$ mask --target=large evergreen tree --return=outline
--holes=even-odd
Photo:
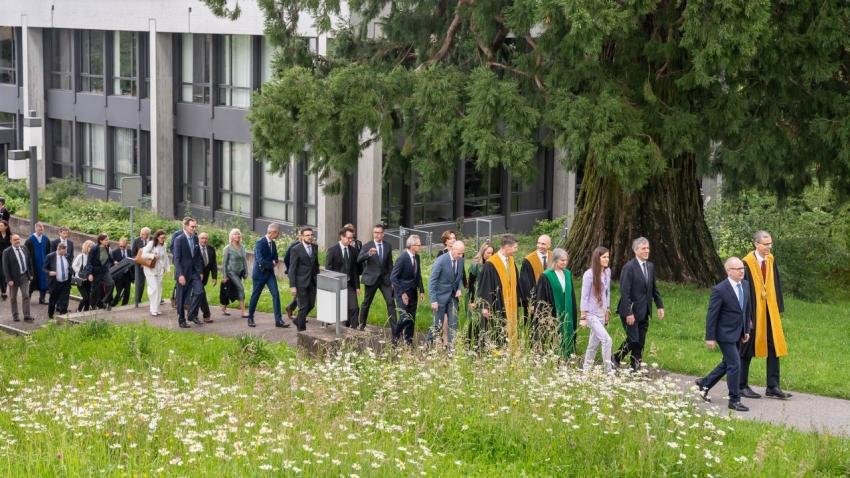
[[[276,59],[277,76],[255,98],[250,118],[256,153],[276,171],[286,168],[292,155],[309,148],[310,163],[332,193],[341,190],[338,172],[355,172],[360,150],[380,137],[387,154],[384,174],[416,171],[426,189],[447,182],[460,158],[471,158],[480,169],[501,165],[518,178],[533,178],[532,158],[540,142],[563,149],[565,167],[583,165],[585,173],[576,216],[568,242],[573,268],[583,269],[596,244],[611,248],[615,273],[631,257],[630,240],[643,234],[651,241],[657,274],[663,279],[710,285],[724,274],[704,218],[698,179],[707,173],[722,172],[727,192],[750,188],[776,191],[780,196],[798,193],[816,176],[846,190],[850,177],[850,99],[847,88],[848,4],[840,1],[696,0],[436,0],[257,0],[266,17],[266,35],[282,49]],[[332,32],[333,44],[326,56],[311,54],[294,27],[303,16],[313,17],[320,32]],[[225,0],[204,0],[217,14],[233,16]],[[377,20],[378,34],[368,26]]]

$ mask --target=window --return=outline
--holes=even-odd
[[[12,129],[16,129],[16,125],[17,115],[14,113],[4,112],[0,111],[0,129],[5,128]]]
[[[262,175],[261,184],[261,195],[262,195],[260,212],[261,216],[284,221],[294,223],[295,219],[295,200],[294,196],[295,186],[293,179],[294,164],[291,162],[287,170],[280,175],[271,173],[266,170]]]
[[[51,84],[53,89],[64,89],[68,90],[72,88],[72,67],[73,61],[72,49],[73,45],[72,38],[72,30],[66,29],[52,29],[51,34],[52,60],[51,61]]]
[[[113,34],[113,54],[114,58],[113,73],[113,94],[123,96],[137,96],[137,85],[138,73],[137,69],[138,49],[138,34],[134,32],[118,31]]]
[[[221,171],[220,204],[221,209],[246,215],[250,214],[251,174],[252,159],[249,144],[224,141],[221,143]]]
[[[72,151],[72,121],[50,119],[52,135],[52,150],[53,176],[59,178],[64,178],[70,175],[74,175],[74,165]]]
[[[105,127],[101,125],[82,123],[82,156],[83,182],[89,184],[100,186],[105,186]]]
[[[271,80],[274,72],[273,67],[273,57],[277,49],[270,44],[265,36],[262,37],[261,56],[261,82],[264,83]]]
[[[318,222],[317,218],[318,190],[318,182],[316,173],[305,173],[302,177],[302,193],[300,198],[302,201],[302,221],[307,225],[316,226]],[[304,164],[305,172],[307,168],[306,159]]]
[[[547,164],[547,157],[554,154],[553,149],[540,149],[535,157],[535,164],[534,168],[537,173],[536,177],[529,183],[525,184],[521,181],[514,179],[511,180],[511,213],[532,210],[545,209],[546,178]]]
[[[17,52],[16,48],[15,27],[0,27],[0,84],[16,84],[16,56]]]
[[[204,138],[182,137],[183,156],[182,165],[182,202],[200,206],[210,207],[210,188],[212,164],[211,160],[209,140]]]
[[[104,71],[104,31],[90,30],[81,31],[81,71],[80,75],[81,79],[81,91],[86,92],[91,92],[102,93],[104,86],[103,69]]]
[[[113,173],[114,187],[121,190],[121,178],[129,176],[134,176],[139,174],[139,160],[137,136],[137,130],[125,128],[113,128]]]
[[[416,177],[414,187],[415,193],[414,200],[413,223],[416,225],[435,222],[446,222],[454,220],[454,214],[453,210],[454,204],[454,182],[450,180],[446,185],[441,188],[426,193],[421,191],[419,187],[419,181]]]
[[[248,108],[251,104],[251,95],[252,95],[250,74],[251,70],[251,37],[247,35],[222,35],[220,58],[220,74],[219,78],[220,86],[220,92],[219,103],[223,105]]]
[[[483,171],[477,169],[475,161],[467,159],[465,165],[464,190],[464,217],[477,217],[502,214],[501,184],[502,178],[501,168],[489,168]]]
[[[211,51],[212,39],[211,35],[183,33],[182,38],[182,101],[197,103],[210,103],[211,75]]]

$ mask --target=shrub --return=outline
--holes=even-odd
[[[107,338],[111,336],[114,326],[110,321],[103,319],[95,319],[82,322],[77,326],[78,333],[84,338],[97,339]]]
[[[550,236],[553,242],[553,246],[563,234],[566,223],[567,216],[563,216],[552,220],[538,220],[531,232],[531,235],[535,240],[540,236],[545,234]]]
[[[236,338],[236,351],[235,355],[241,360],[248,365],[255,366],[263,364],[273,364],[278,361],[270,348],[269,344],[262,336],[243,334]]]

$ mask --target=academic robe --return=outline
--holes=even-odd
[[[558,334],[557,351],[563,358],[568,358],[575,353],[577,322],[577,311],[575,291],[572,282],[570,270],[564,270],[565,280],[565,287],[562,288],[555,272],[547,270],[538,280],[535,290],[534,301],[535,318],[534,325],[538,333],[534,334],[539,340],[546,340],[546,335],[554,330],[541,329],[540,322],[548,321],[553,314],[557,314],[557,330]]]
[[[750,315],[753,319],[753,326],[751,330],[751,339],[747,342],[739,344],[739,352],[741,357],[767,357],[767,319],[770,322],[776,356],[779,357],[787,355],[787,348],[781,322],[780,314],[784,312],[784,301],[779,271],[772,254],[766,256],[768,276],[766,282],[759,267],[755,252],[750,252],[744,259],[745,273],[744,278],[747,282],[752,300],[749,301]],[[767,297],[762,297],[762,292],[766,293]]]
[[[536,249],[523,258],[520,274],[519,284],[520,290],[520,305],[524,308],[528,309],[533,297],[534,291],[540,276],[544,271],[544,267]],[[551,261],[552,252],[547,252],[547,266]]]
[[[517,319],[519,291],[518,273],[512,256],[508,258],[508,267],[510,271],[510,277],[506,277],[507,271],[502,260],[498,254],[493,254],[489,260],[485,262],[480,275],[476,293],[479,311],[483,308],[489,309],[490,319],[480,317],[477,324],[471,324],[475,329],[471,331],[473,340],[480,341],[484,334],[491,334],[497,343],[501,342],[502,333],[498,332],[500,328],[506,330],[508,339],[512,346],[517,346]]]
[[[25,245],[32,259],[35,270],[33,272],[33,280],[30,285],[30,291],[39,290],[48,290],[47,277],[42,270],[46,257],[50,252],[50,239],[44,234],[42,234],[40,244],[37,238],[36,234],[32,234],[26,241]]]

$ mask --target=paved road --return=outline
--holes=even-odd
[[[189,329],[178,328],[176,310],[167,302],[161,306],[162,316],[151,317],[147,304],[140,304],[138,309],[132,305],[117,307],[108,313],[104,311],[71,314],[70,319],[81,320],[96,317],[108,318],[117,324],[138,324],[145,320],[149,325],[184,333],[212,333],[227,337],[235,337],[245,333],[263,335],[268,342],[284,342],[291,347],[297,347],[297,334],[294,325],[285,328],[275,328],[273,314],[259,312],[255,314],[256,328],[248,328],[246,320],[241,318],[238,311],[231,311],[233,315],[225,317],[217,307],[212,309],[213,324],[194,325]],[[735,415],[745,419],[758,420],[795,428],[806,431],[828,431],[832,434],[850,437],[850,401],[808,394],[791,390],[786,390],[794,395],[789,401],[764,398],[756,400],[744,399],[743,403],[750,408],[750,412],[736,412]],[[36,331],[47,323],[47,306],[39,305],[36,300],[31,303],[35,323],[12,322],[8,301],[0,303],[0,326],[8,331],[8,327],[28,332]],[[725,400],[726,382],[722,381],[709,392],[713,404],[703,404],[721,413],[728,413]],[[693,387],[695,377],[665,372],[664,377],[675,382],[685,391]],[[309,329],[320,325],[313,319],[307,325]],[[381,328],[369,326],[370,332],[381,333]],[[755,387],[756,392],[763,394],[763,388]]]

